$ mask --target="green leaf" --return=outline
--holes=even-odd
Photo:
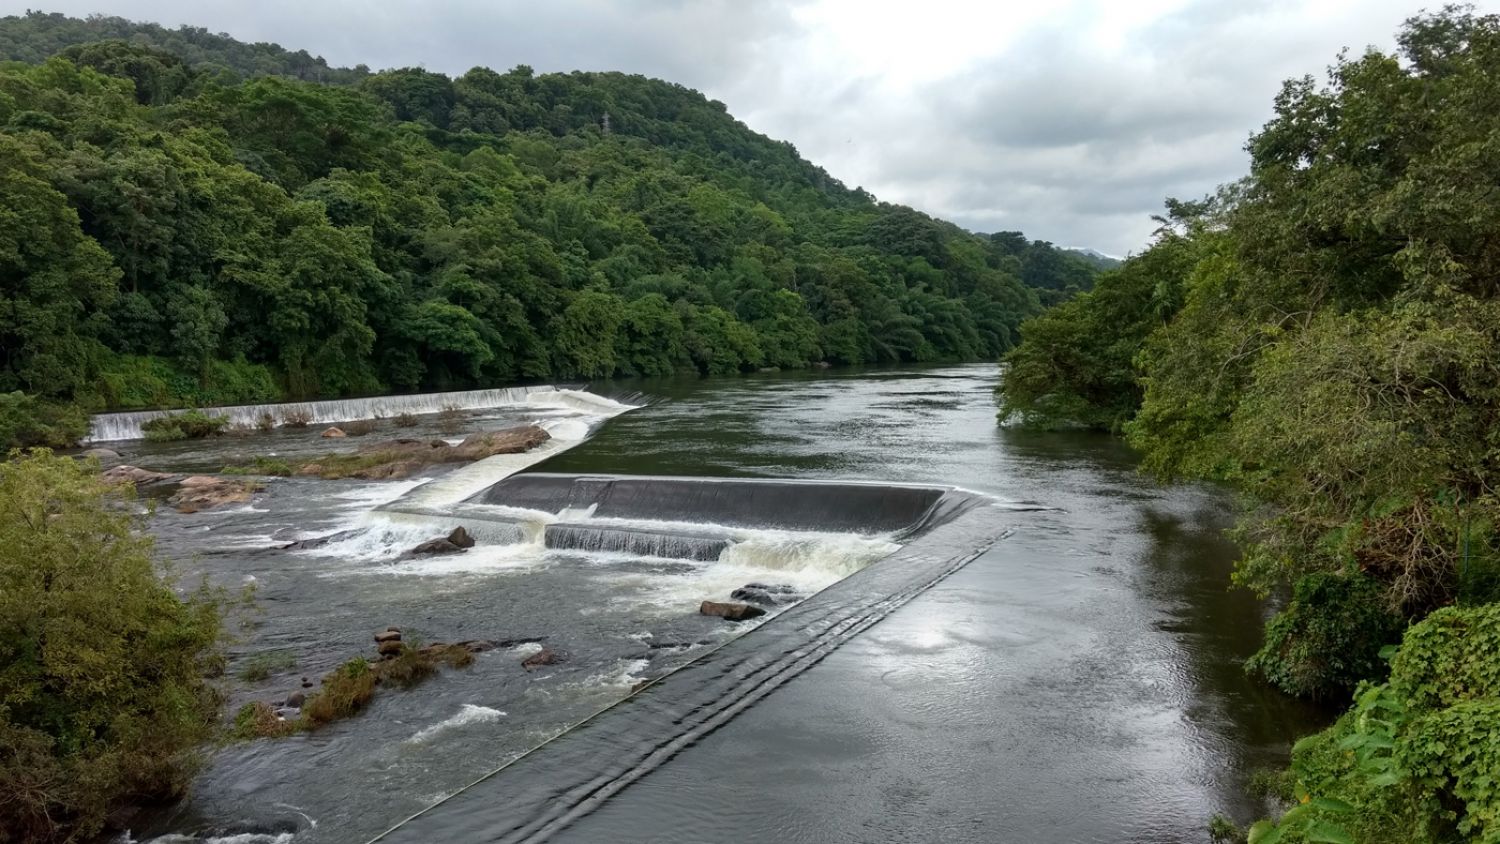
[[[1387,645],[1381,648],[1378,653],[1378,656],[1383,660],[1389,661],[1395,656],[1399,649],[1399,645]]]
[[[1272,821],[1262,820],[1253,824],[1248,831],[1247,844],[1277,844],[1283,836],[1283,829],[1277,826]]]
[[[1339,813],[1346,813],[1354,810],[1353,804],[1334,798],[1319,797],[1313,799],[1310,805],[1321,810]]]
[[[1309,842],[1318,842],[1322,844],[1354,844],[1354,839],[1344,828],[1338,825],[1324,821],[1313,821],[1307,828],[1306,837]]]

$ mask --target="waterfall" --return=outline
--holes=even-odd
[[[306,419],[308,424],[326,424],[407,414],[417,415],[435,413],[445,409],[474,410],[516,405],[530,405],[601,414],[627,407],[604,397],[545,385],[478,390],[329,400],[321,401],[230,406],[202,409],[209,415],[228,416],[231,425],[253,427],[267,414],[279,424],[291,414]],[[179,411],[154,410],[100,414],[93,417],[88,442],[138,439],[142,437],[142,424],[152,419],[170,415]]]
[[[546,526],[544,536],[546,548],[561,550],[576,550],[586,552],[618,552],[650,557],[704,561],[716,561],[730,544],[728,539],[720,537],[668,533],[625,527],[600,527],[583,524],[554,523]]]

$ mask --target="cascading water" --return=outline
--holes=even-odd
[[[205,414],[228,417],[230,425],[249,427],[258,425],[267,416],[278,426],[291,417],[308,424],[327,424],[408,414],[419,415],[436,413],[446,409],[477,410],[513,406],[531,406],[540,409],[554,409],[606,418],[628,410],[633,406],[579,390],[560,389],[550,385],[535,386],[291,403],[261,404],[204,408]],[[88,442],[99,442],[139,439],[143,436],[142,425],[150,420],[170,415],[176,411],[153,410],[99,414],[93,417]]]

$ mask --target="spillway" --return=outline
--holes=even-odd
[[[548,385],[302,402],[242,405],[204,408],[206,414],[227,417],[232,426],[256,426],[266,414],[278,424],[292,416],[316,425],[395,416],[401,414],[424,415],[449,409],[476,410],[513,406],[532,406],[542,410],[550,408],[608,417],[630,407],[596,394]],[[169,409],[98,414],[92,418],[88,442],[99,442],[139,439],[143,437],[142,425],[150,420],[180,412]]]
[[[883,536],[903,543],[899,548],[690,663],[376,838],[382,842],[530,842],[547,840],[823,659],[829,653],[981,554],[1006,533],[1004,511],[993,499],[947,487],[869,483],[534,473],[511,476],[474,495],[459,508],[465,517],[542,519],[548,547],[605,550],[710,561],[725,557],[748,532],[828,536],[830,532]]]

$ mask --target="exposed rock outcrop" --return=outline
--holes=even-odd
[[[546,442],[550,437],[544,429],[534,425],[516,427],[471,435],[456,447],[443,440],[394,439],[365,445],[354,452],[327,456],[300,466],[295,474],[329,479],[352,478],[370,480],[393,479],[407,477],[428,466],[446,463],[469,462],[500,454],[526,452]]]
[[[784,584],[772,585],[757,583],[751,583],[735,590],[731,594],[731,598],[736,601],[754,604],[766,607],[778,607],[796,602],[800,597],[793,587]]]
[[[321,437],[326,438],[343,438],[347,437],[347,433],[337,426],[333,426],[326,429],[321,433]]]
[[[460,548],[466,549],[475,546],[475,541],[463,526],[459,526],[454,529],[446,538],[448,542]]]
[[[182,480],[179,489],[168,499],[168,503],[182,513],[192,513],[226,504],[248,502],[255,493],[264,490],[265,484],[252,480],[232,479],[209,476],[192,476]]]
[[[106,483],[115,484],[123,484],[127,483],[142,486],[173,482],[179,479],[179,475],[168,473],[156,472],[129,465],[121,465],[110,468],[101,473],[101,477]]]

